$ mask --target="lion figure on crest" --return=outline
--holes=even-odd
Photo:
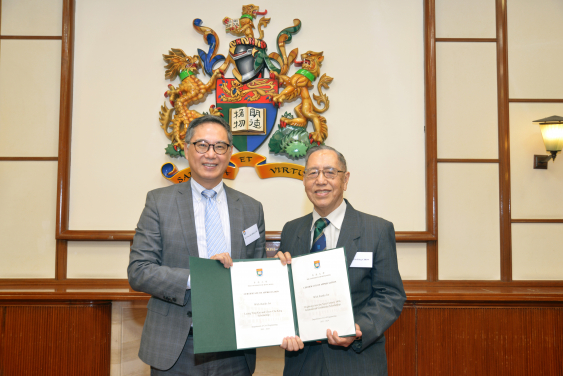
[[[291,125],[306,128],[309,121],[313,123],[314,131],[309,134],[309,140],[311,144],[315,142],[319,144],[324,142],[328,135],[328,129],[325,117],[318,115],[325,112],[329,107],[329,98],[323,93],[322,88],[328,88],[329,83],[334,79],[323,73],[317,85],[318,90],[320,95],[313,94],[313,98],[317,101],[317,104],[325,104],[322,109],[317,108],[313,103],[309,94],[309,89],[314,86],[312,82],[319,76],[322,63],[324,59],[323,52],[317,52],[309,51],[301,55],[302,61],[302,68],[290,77],[282,74],[278,75],[272,72],[272,76],[277,79],[281,85],[285,86],[284,90],[273,98],[274,102],[281,103],[292,100],[300,96],[302,101],[294,110],[297,116],[293,119],[284,117],[280,119],[280,126]]]
[[[165,103],[161,108],[159,121],[164,132],[167,137],[172,143],[176,150],[182,150],[183,148],[185,134],[190,123],[194,119],[204,115],[194,110],[189,109],[190,106],[204,101],[208,94],[214,90],[217,78],[222,76],[220,70],[215,70],[207,84],[205,84],[195,76],[201,64],[200,58],[197,56],[188,57],[182,49],[171,49],[168,55],[163,55],[164,59],[168,64],[166,66],[165,78],[170,79],[172,81],[179,75],[182,82],[176,88],[172,84],[168,85],[169,89],[164,93],[165,97],[169,98],[172,108],[168,108]],[[209,110],[210,115],[223,116],[213,104]]]

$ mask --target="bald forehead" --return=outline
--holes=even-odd
[[[330,167],[336,167],[340,169],[345,168],[339,160],[337,153],[332,150],[323,149],[314,152],[310,155],[305,168],[310,168],[315,167],[319,168]],[[318,165],[319,162],[323,165]]]

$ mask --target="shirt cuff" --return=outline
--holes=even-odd
[[[192,275],[188,276],[187,287],[187,289],[191,289],[191,276]]]
[[[362,343],[362,339],[360,338],[359,340],[355,340],[352,344],[351,346],[353,350],[357,353],[361,352],[363,346]]]

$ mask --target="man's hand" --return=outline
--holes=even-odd
[[[339,337],[336,331],[332,332],[331,331],[330,329],[327,329],[327,335],[328,343],[332,345],[339,346],[347,347],[351,345],[354,341],[361,338],[362,334],[362,333],[358,324],[355,324],[356,330],[356,337],[345,337],[343,338]]]
[[[213,255],[210,259],[214,260],[218,260],[223,264],[225,268],[229,268],[234,265],[230,255],[227,253],[221,253],[219,254]]]
[[[280,347],[285,350],[290,351],[298,351],[304,348],[304,345],[301,339],[297,336],[293,337],[286,337],[284,338]]]
[[[291,264],[291,255],[288,251],[284,253],[280,251],[273,257],[278,258],[279,258],[282,263],[282,265]]]

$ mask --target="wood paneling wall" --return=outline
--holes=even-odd
[[[2,302],[0,309],[0,375],[5,376],[32,375],[77,375],[86,376],[109,375],[111,326],[111,303],[45,303],[11,303]]]
[[[538,375],[563,376],[563,302],[482,302],[458,301],[447,303],[429,303],[407,302],[400,317],[386,332],[386,349],[390,376],[463,375],[496,375],[501,376]],[[76,303],[47,301],[11,302],[5,301],[0,304],[0,375],[110,375],[111,302],[80,302]]]
[[[563,375],[563,352],[563,308],[419,308],[417,312],[417,343],[418,375],[508,375],[512,376],[525,375]]]
[[[400,317],[386,333],[386,346],[389,375],[405,376],[412,375],[420,376],[483,375],[508,376],[563,375],[563,307],[546,306],[542,307],[510,306],[485,306],[451,305],[446,307],[441,305],[429,306],[410,305],[405,307]]]
[[[385,344],[388,366],[388,375],[393,376],[416,375],[416,308],[412,305],[405,305],[399,319],[385,332],[386,340]]]

